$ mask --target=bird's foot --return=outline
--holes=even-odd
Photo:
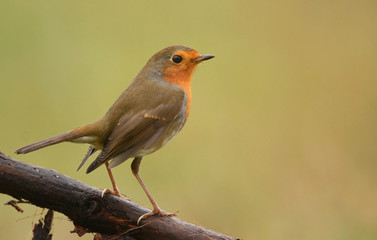
[[[178,212],[173,213],[169,213],[164,211],[157,207],[151,211],[142,215],[137,221],[137,227],[141,221],[146,219],[154,215],[158,215],[162,217],[176,217]]]
[[[101,197],[103,198],[105,194],[111,194],[117,196],[126,200],[131,201],[131,199],[125,196],[121,195],[121,194],[118,189],[119,188],[116,188],[113,190],[106,188],[102,191]]]

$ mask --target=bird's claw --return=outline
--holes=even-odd
[[[105,197],[104,196],[104,195],[109,193],[110,194],[117,196],[126,200],[131,201],[131,199],[127,197],[122,196],[119,191],[118,189],[113,190],[106,188],[102,191],[101,198]]]
[[[144,214],[138,218],[137,222],[137,226],[139,226],[139,223],[144,219],[146,219],[154,215],[158,215],[162,217],[176,217],[178,212],[170,213],[164,211],[158,208],[159,209],[153,209],[153,210],[149,212]]]

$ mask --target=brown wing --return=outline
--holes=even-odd
[[[146,110],[136,113],[131,112],[124,114],[113,131],[105,144],[103,149],[94,162],[88,167],[87,172],[88,173],[92,171],[107,161],[121,154],[123,159],[126,160],[141,149],[147,149],[155,144],[164,134],[172,122],[181,112],[184,105],[184,99],[183,97],[178,101],[174,101],[165,104],[161,104],[155,108],[150,110]]]

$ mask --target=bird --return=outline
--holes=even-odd
[[[177,45],[164,48],[151,57],[126,89],[113,104],[101,119],[82,126],[70,131],[23,147],[15,151],[16,154],[25,154],[49,146],[63,142],[84,143],[89,144],[89,148],[77,170],[81,168],[90,156],[100,149],[100,152],[93,162],[87,167],[86,173],[92,172],[104,163],[111,181],[113,190],[105,189],[102,195],[108,193],[121,197],[119,190],[116,185],[111,169],[132,157],[131,170],[152,204],[153,209],[139,217],[138,222],[153,215],[164,217],[176,216],[176,213],[167,213],[159,207],[140,177],[139,170],[143,157],[156,151],[162,147],[178,134],[187,121],[191,107],[191,80],[194,72],[199,63],[211,59],[215,55],[202,55],[197,51],[189,47]]]

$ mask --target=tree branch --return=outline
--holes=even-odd
[[[51,240],[52,238],[51,230],[53,217],[54,213],[52,210],[48,210],[48,211],[43,220],[41,219],[40,218],[38,224],[35,224],[34,227],[33,232],[33,236],[32,240]]]
[[[85,232],[96,232],[101,234],[96,236],[96,239],[109,239],[110,234],[112,239],[153,239],[157,240],[168,239],[184,240],[207,239],[225,239],[230,240],[234,238],[182,221],[176,218],[163,218],[154,216],[142,221],[140,226],[136,225],[137,219],[149,210],[134,203],[109,194],[106,194],[102,199],[100,190],[92,187],[70,178],[55,171],[20,162],[12,159],[4,154],[0,153],[0,192],[11,196],[18,199],[26,199],[31,203],[40,207],[54,210],[62,213],[69,217],[75,225],[77,229],[85,229]]]

